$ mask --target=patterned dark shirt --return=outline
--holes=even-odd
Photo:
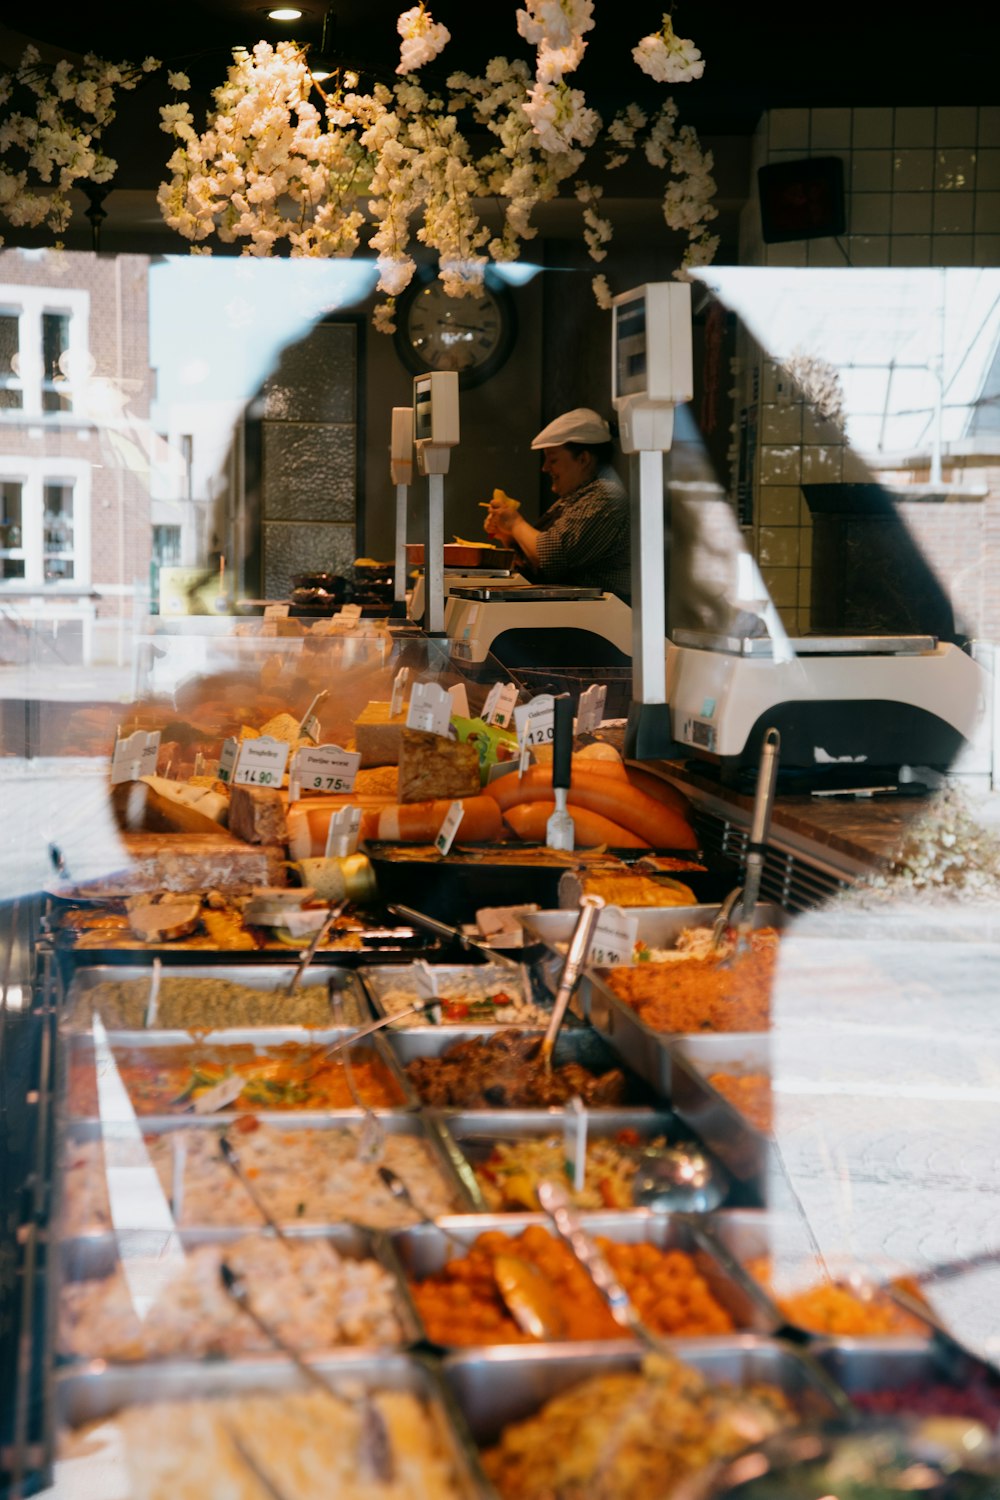
[[[538,521],[538,567],[523,566],[522,571],[535,582],[561,583],[600,588],[630,602],[631,580],[630,536],[630,508],[627,494],[614,470],[606,466],[592,481],[553,503]]]

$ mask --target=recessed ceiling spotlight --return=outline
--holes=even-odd
[[[302,15],[302,11],[293,7],[281,7],[267,11],[268,19],[279,21],[291,21],[299,19]]]

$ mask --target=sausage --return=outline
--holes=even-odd
[[[632,785],[630,781],[573,767],[569,797],[575,805],[587,808],[640,836],[648,846],[665,849],[694,849],[698,847],[697,836],[688,821],[679,812]],[[520,778],[512,773],[487,784],[486,793],[495,798],[503,812],[520,803],[552,799],[551,770],[547,767],[535,767]]]
[[[692,815],[690,803],[683,793],[672,783],[643,767],[628,764],[625,769],[627,778],[632,785],[669,807],[673,808],[690,823]]]
[[[464,810],[457,836],[464,842],[498,842],[504,836],[499,806],[494,799],[482,794],[459,799],[435,799],[404,804],[392,804],[379,811],[375,837],[380,840],[411,842],[433,842],[454,800],[461,800]]]
[[[567,811],[574,822],[574,842],[577,847],[590,847],[605,845],[614,848],[650,848],[649,844],[639,836],[608,819],[584,807],[567,802]],[[504,811],[503,820],[519,838],[527,842],[545,843],[547,823],[555,807],[554,799],[516,804]]]

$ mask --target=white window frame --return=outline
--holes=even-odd
[[[25,564],[24,579],[0,580],[0,597],[5,590],[26,588],[64,593],[89,588],[91,580],[91,467],[88,461],[60,458],[30,458],[0,454],[0,479],[20,483],[22,487],[22,548]],[[44,488],[50,484],[71,485],[73,490],[73,548],[74,578],[65,580],[44,580]]]
[[[51,287],[36,287],[5,283],[0,286],[0,310],[10,315],[18,315],[19,380],[23,403],[22,408],[0,409],[0,423],[79,421],[84,404],[84,397],[89,378],[89,318],[91,294],[85,290]],[[70,400],[70,411],[44,412],[42,402],[44,371],[42,352],[42,313],[62,313],[69,317],[68,374],[65,386],[60,388]]]

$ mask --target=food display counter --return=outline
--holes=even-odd
[[[2,1453],[12,1492],[132,1494],[187,1494],[384,1497],[669,1496],[708,1479],[743,1448],[814,1422],[847,1421],[931,1371],[945,1406],[974,1384],[981,1404],[996,1391],[895,1275],[876,1280],[871,1261],[826,1258],[797,1206],[773,1120],[777,1016],[770,996],[796,902],[768,889],[746,932],[716,919],[726,886],[740,880],[739,844],[704,837],[711,818],[745,826],[748,805],[675,765],[628,767],[614,746],[621,727],[607,722],[572,745],[569,805],[631,837],[562,851],[517,834],[524,808],[545,828],[553,777],[544,734],[524,777],[515,768],[524,744],[481,719],[491,682],[467,676],[436,643],[378,639],[359,665],[332,639],[307,673],[287,641],[220,635],[227,663],[209,653],[188,679],[190,633],[150,635],[149,697],[134,708],[138,728],[162,727],[155,773],[108,787],[125,861],[99,879],[74,884],[71,861],[46,894],[23,1020],[37,1031],[36,1086],[24,1107],[34,1138],[31,1192],[18,1184],[20,1302],[18,1396]],[[843,885],[889,848],[887,804],[849,805],[850,822],[821,837],[831,804],[778,798],[772,845],[824,856]],[[325,745],[358,760],[350,789],[320,794],[218,774],[228,751],[283,732],[289,756]],[[615,950],[605,928],[547,1065],[543,1045],[581,898],[591,895],[622,919]],[[434,911],[466,931],[513,936],[516,946],[484,956],[398,918],[393,903]],[[500,837],[464,840],[444,819],[487,802]],[[426,684],[448,695],[449,736],[407,712]],[[666,1163],[707,1174],[697,1212],[684,1184],[656,1179]],[[335,854],[336,813],[358,806],[357,851]],[[226,813],[215,833],[194,833],[185,821],[206,797]],[[563,1186],[576,1236],[543,1208],[545,1182]],[[351,891],[330,881],[350,857],[367,863],[371,881]],[[270,850],[269,879],[244,871],[245,851]],[[116,729],[92,725],[92,754],[110,756]],[[149,781],[170,783],[149,830]],[[504,930],[487,923],[500,904],[520,910]],[[524,873],[545,871],[541,902]],[[318,845],[297,853],[295,827]]]

